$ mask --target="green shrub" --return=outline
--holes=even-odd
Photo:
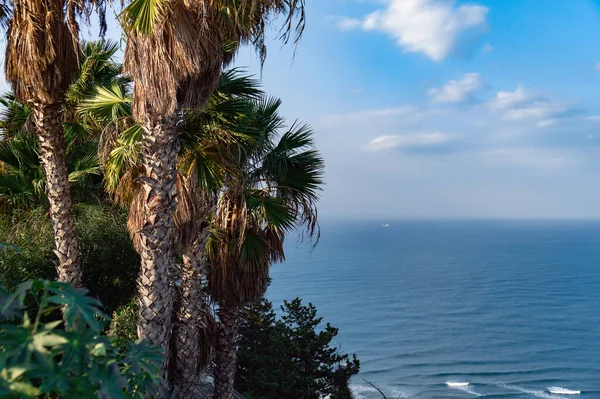
[[[298,297],[290,302],[285,301],[281,309],[283,313],[281,319],[277,320],[271,303],[265,299],[244,309],[240,323],[238,346],[238,368],[236,378],[236,388],[247,398],[274,399],[278,398],[317,399],[328,396],[333,399],[351,399],[352,395],[348,386],[349,379],[359,372],[359,362],[355,355],[342,354],[331,344],[339,331],[327,323],[324,328],[320,328],[322,318],[317,317],[317,309],[311,304],[304,306]]]
[[[101,334],[105,322],[110,319],[100,311],[101,303],[94,298],[85,295],[85,290],[75,290],[67,284],[41,280],[32,280],[19,285],[11,296],[0,288],[0,397],[7,398],[144,398],[155,392],[161,381],[159,375],[161,357],[158,348],[136,342],[120,349],[112,340]],[[63,310],[64,322],[59,312]]]
[[[76,220],[79,243],[80,261],[83,270],[84,286],[89,289],[90,294],[100,299],[103,303],[107,312],[112,312],[120,306],[127,304],[136,291],[136,281],[138,274],[140,262],[139,256],[133,247],[126,225],[127,221],[127,212],[119,208],[115,207],[92,205],[77,205],[76,210]]]
[[[128,303],[135,291],[140,259],[133,247],[126,228],[127,213],[120,208],[95,204],[77,204],[75,208],[76,226],[79,240],[80,262],[84,275],[84,284],[91,294],[102,301],[107,312],[112,312],[120,306]],[[52,279],[56,277],[53,233],[51,224],[46,211],[40,208],[28,212],[22,211],[0,217],[0,242],[9,243],[17,246],[21,252],[8,250],[0,252],[0,284],[10,289],[24,281],[31,279]]]
[[[109,328],[108,335],[114,338],[118,342],[125,344],[133,342],[137,339],[137,327],[139,319],[138,309],[139,310],[137,298],[133,297],[129,303],[121,306],[113,312],[112,320]]]
[[[20,252],[8,250],[0,253],[0,284],[10,290],[25,281],[32,279],[54,279],[56,275],[54,263],[55,256],[53,252],[54,244],[52,227],[45,210],[40,208],[29,211],[16,211],[9,215],[1,215],[0,220],[0,242],[12,244],[19,248]]]

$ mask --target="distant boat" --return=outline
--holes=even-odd
[[[389,227],[389,224],[383,224],[382,227]]]

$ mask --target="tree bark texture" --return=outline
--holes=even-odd
[[[139,244],[138,249],[141,259],[141,266],[138,281],[138,289],[140,301],[140,310],[138,332],[140,338],[160,347],[164,350],[164,360],[162,370],[162,377],[167,381],[167,370],[170,353],[169,343],[171,338],[173,302],[173,286],[170,282],[170,273],[174,267],[173,233],[174,229],[173,212],[176,205],[176,158],[179,147],[175,126],[170,119],[162,120],[147,118],[143,124],[142,141],[142,154],[144,175],[138,178],[142,186],[139,206],[143,206],[142,219],[137,222]]]
[[[66,145],[62,123],[63,119],[63,113],[60,105],[56,104],[50,105],[32,104],[32,108],[37,134],[40,159],[46,176],[46,191],[49,203],[50,217],[52,221],[55,241],[55,253],[58,259],[57,270],[59,281],[71,283],[76,288],[82,288],[82,272],[79,264],[78,245],[74,219],[68,171],[66,161]]]
[[[238,319],[239,309],[234,306],[221,306],[218,312],[219,322],[217,332],[215,355],[213,399],[232,399],[234,394],[234,383],[236,372],[236,358],[238,326]]]
[[[174,360],[172,382],[177,391],[177,398],[182,399],[194,399],[198,397],[200,367],[199,362],[199,351],[202,344],[200,330],[207,327],[208,306],[204,286],[204,280],[208,273],[208,265],[205,253],[206,244],[209,237],[208,224],[202,231],[183,257],[180,275],[180,304],[177,312],[173,334]]]

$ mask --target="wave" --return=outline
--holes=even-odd
[[[566,399],[562,396],[556,395],[552,393],[548,393],[544,391],[534,390],[529,389],[518,386],[506,384],[499,384],[500,387],[507,389],[512,390],[531,395],[531,396],[548,399]]]
[[[447,381],[445,384],[449,387],[455,389],[468,393],[475,396],[486,396],[484,395],[476,392],[469,387],[469,382],[461,382]]]
[[[447,381],[446,384],[447,385],[450,387],[464,387],[469,385],[469,382],[457,382]]]
[[[553,394],[573,395],[576,395],[581,394],[581,391],[575,390],[571,390],[566,388],[558,387],[547,387],[548,391]]]
[[[355,384],[351,384],[350,389],[355,399],[367,399],[373,397],[379,397],[381,396],[378,391],[374,387],[366,385]],[[405,393],[393,388],[383,387],[382,389],[387,395],[389,391],[389,393],[391,398],[404,398],[408,397]],[[371,395],[367,394],[371,393]]]

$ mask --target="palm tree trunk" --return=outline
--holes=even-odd
[[[219,322],[217,333],[215,353],[214,382],[214,386],[213,399],[232,399],[234,391],[234,383],[236,372],[236,355],[237,347],[238,317],[239,309],[234,306],[221,306],[218,312]]]
[[[80,268],[78,257],[78,245],[74,219],[66,159],[66,145],[62,123],[63,117],[61,106],[56,104],[51,105],[33,104],[32,107],[39,145],[39,152],[46,178],[46,191],[50,208],[50,215],[53,225],[55,244],[55,253],[58,259],[57,270],[59,281],[71,283],[76,288],[82,287],[82,272]]]
[[[204,365],[199,364],[199,354],[201,343],[201,329],[207,328],[207,310],[206,295],[203,289],[203,277],[207,277],[208,265],[204,250],[210,233],[207,225],[200,233],[198,237],[183,256],[183,263],[180,274],[181,290],[181,302],[178,309],[173,333],[174,355],[175,362],[172,382],[177,391],[177,398],[182,399],[193,399],[198,397],[197,391],[199,387],[199,370]]]
[[[138,329],[138,337],[164,349],[164,358],[161,373],[166,382],[168,361],[170,356],[169,344],[171,337],[173,301],[173,289],[169,276],[174,267],[173,235],[173,213],[176,202],[176,157],[179,147],[177,135],[174,125],[170,119],[154,120],[147,118],[143,125],[142,140],[142,150],[144,175],[138,178],[142,186],[140,204],[143,208],[142,219],[137,222],[139,244],[137,248],[141,258],[141,266],[138,281],[138,289],[140,300],[140,315]]]

